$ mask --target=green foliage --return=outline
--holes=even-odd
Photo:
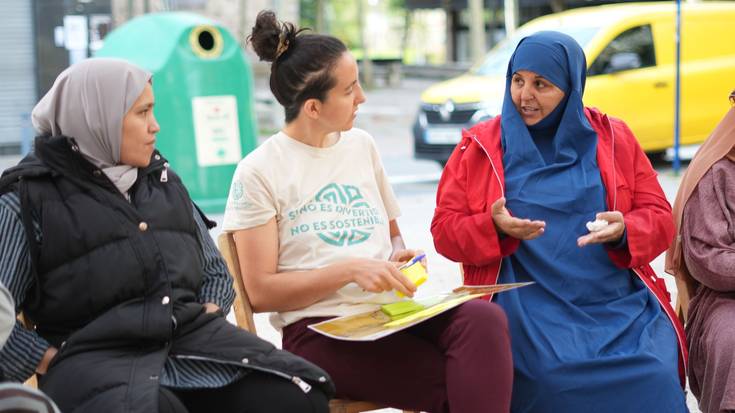
[[[326,6],[327,26],[330,30],[330,34],[342,40],[346,44],[349,49],[360,48],[360,23],[358,13],[358,8],[355,2],[360,0],[328,0]]]
[[[317,10],[317,6],[318,2],[315,0],[300,0],[300,16],[299,27],[305,27],[315,29],[316,27]]]
[[[405,0],[388,0],[388,7],[394,12],[404,12],[406,8],[406,4]]]
[[[323,14],[325,22],[325,33],[332,35],[342,40],[350,48],[354,48],[359,46],[359,22],[355,0],[322,0],[323,8]],[[318,0],[300,0],[300,26],[310,28],[316,30]]]

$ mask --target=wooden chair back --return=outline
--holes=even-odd
[[[232,234],[223,232],[218,238],[218,246],[232,277],[236,296],[233,306],[238,326],[251,332],[257,334],[253,316],[253,310],[244,285],[236,247]],[[356,413],[387,408],[389,406],[384,406],[370,402],[346,400],[347,399],[334,399],[330,401],[330,413]],[[404,411],[404,413],[414,413],[409,411]]]
[[[254,334],[258,334],[255,326],[252,307],[244,285],[239,263],[239,259],[233,237],[230,233],[222,233],[218,239],[218,247],[227,265],[229,271],[233,279],[233,285],[236,293],[236,297],[233,304],[233,308],[238,326]]]

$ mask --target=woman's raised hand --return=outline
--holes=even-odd
[[[415,285],[402,273],[397,268],[396,263],[384,260],[370,259],[354,259],[349,262],[352,277],[352,281],[358,284],[363,290],[376,293],[393,290],[397,290],[407,296],[412,297],[416,289]]]
[[[623,215],[620,211],[607,211],[596,214],[596,220],[604,220],[608,222],[608,225],[601,229],[578,238],[577,243],[579,247],[583,247],[588,244],[607,243],[619,242],[625,231],[625,225]]]
[[[505,205],[505,197],[500,197],[491,207],[492,216],[497,232],[515,238],[523,240],[531,240],[536,238],[544,233],[545,221],[518,218],[511,216]]]

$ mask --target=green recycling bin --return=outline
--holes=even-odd
[[[166,12],[140,16],[111,32],[95,56],[123,58],[152,72],[156,102],[154,111],[161,128],[157,138],[157,146],[170,162],[171,166],[181,177],[195,202],[205,211],[216,213],[224,210],[232,175],[239,160],[256,146],[256,130],[254,110],[252,72],[238,44],[229,32],[217,23],[196,14],[181,12]]]

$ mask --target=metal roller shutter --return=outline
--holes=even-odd
[[[32,2],[28,0],[3,0],[0,21],[0,154],[7,153],[17,153],[20,148],[20,144],[23,133],[27,133],[30,126],[29,115],[35,103],[36,86],[35,81],[35,46],[33,40],[33,29]]]

